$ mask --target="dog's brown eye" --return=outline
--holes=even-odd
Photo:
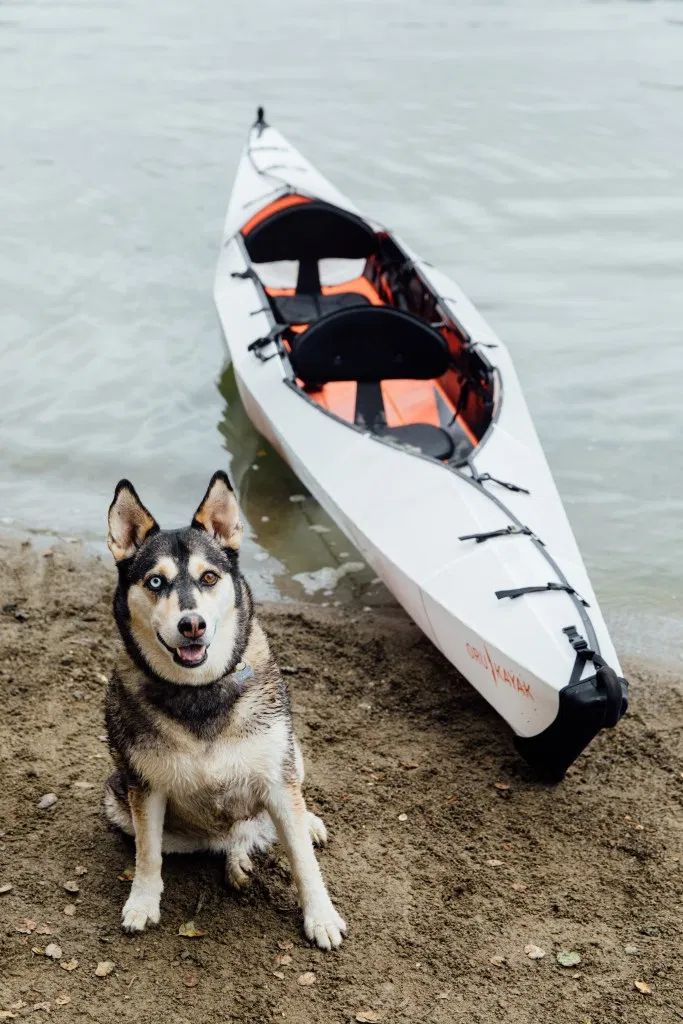
[[[206,571],[201,577],[200,581],[202,585],[210,587],[214,586],[217,582],[219,577],[215,572],[210,571]]]

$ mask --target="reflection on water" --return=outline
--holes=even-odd
[[[352,544],[336,526],[270,444],[253,429],[239,398],[232,368],[227,366],[220,379],[220,391],[226,401],[225,412],[219,428],[225,440],[230,462],[229,473],[239,493],[242,509],[249,525],[248,540],[243,559],[243,567],[255,584],[256,591],[271,596],[278,594],[300,600],[304,598],[326,605],[351,604],[370,608],[395,604],[383,584],[379,582]],[[298,581],[295,577],[319,572],[325,567],[334,571],[313,580]],[[327,577],[333,589],[322,585],[313,589],[316,583],[322,584]],[[343,566],[353,564],[353,571],[345,572]]]

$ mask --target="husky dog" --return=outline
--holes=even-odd
[[[113,611],[124,644],[106,693],[106,721],[110,747],[117,770],[107,783],[104,800],[108,820],[135,838],[135,877],[122,913],[122,928],[133,933],[159,922],[162,853],[210,850],[226,854],[226,879],[237,888],[249,883],[253,853],[265,850],[278,838],[289,858],[303,912],[305,935],[324,950],[338,947],[347,928],[328,895],[312,845],[327,842],[324,822],[307,810],[302,792],[303,761],[293,730],[289,694],[255,614],[250,590],[237,565],[242,529],[237,502],[226,473],[216,472],[188,528],[162,531],[127,480],[119,482],[110,508],[108,545],[119,568]]]

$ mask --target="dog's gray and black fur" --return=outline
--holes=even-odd
[[[287,852],[299,893],[307,936],[325,950],[340,945],[346,926],[329,899],[313,850],[313,843],[327,841],[323,821],[307,811],[302,793],[303,762],[293,731],[289,694],[255,614],[251,592],[238,567],[238,551],[242,533],[237,502],[226,474],[217,472],[187,529],[163,532],[127,480],[119,482],[109,512],[109,546],[117,563],[119,577],[113,609],[123,644],[106,694],[106,719],[109,742],[116,769],[105,790],[105,808],[110,821],[136,838],[136,873],[123,913],[123,928],[136,932],[159,921],[162,851],[188,852],[203,849],[225,852],[227,879],[235,886],[247,885],[252,868],[251,853],[266,849],[279,837]]]

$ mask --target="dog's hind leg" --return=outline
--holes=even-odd
[[[235,888],[245,888],[250,882],[250,876],[253,870],[252,854],[263,852],[270,848],[276,839],[276,831],[269,814],[263,811],[252,818],[235,822],[232,826],[226,838],[214,844],[213,848],[226,854],[226,881]]]
[[[226,839],[212,844],[212,849],[226,853],[226,879],[231,886],[240,889],[250,884],[253,868],[252,855],[267,851],[277,840],[277,833],[273,822],[268,812],[264,811],[254,817],[234,823],[230,830]],[[308,831],[315,845],[324,846],[327,842],[327,830],[322,820],[311,812],[307,812]]]

